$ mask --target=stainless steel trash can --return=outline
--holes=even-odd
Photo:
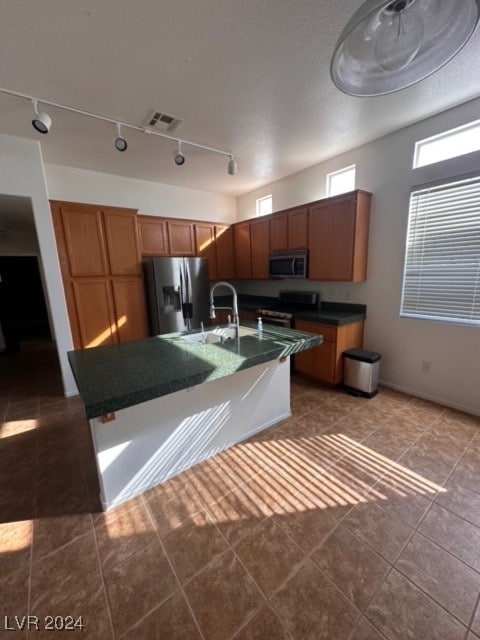
[[[369,398],[375,396],[378,392],[378,384],[379,370],[381,355],[380,353],[359,349],[351,349],[344,352],[344,379],[343,381],[345,389],[351,393]]]

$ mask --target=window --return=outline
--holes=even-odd
[[[476,151],[480,150],[480,120],[416,142],[414,155],[413,168],[417,168]]]
[[[273,213],[272,212],[272,196],[271,194],[264,197],[260,198],[256,200],[256,217],[261,216]]]
[[[355,164],[337,171],[327,174],[327,196],[332,196],[351,191],[355,189],[355,178],[356,168]]]
[[[476,176],[416,190],[411,193],[401,310],[400,315],[406,317],[476,325],[480,327],[480,176]]]

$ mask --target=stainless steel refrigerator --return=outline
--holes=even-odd
[[[154,335],[200,328],[200,323],[208,324],[210,311],[208,269],[206,258],[197,258],[181,257],[177,258],[161,257],[150,257],[143,260],[149,317],[150,329],[150,334]]]

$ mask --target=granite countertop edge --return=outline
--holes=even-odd
[[[133,343],[69,352],[68,357],[79,391],[85,406],[87,418],[91,419],[207,382],[231,375],[238,371],[294,354],[322,343],[322,336],[284,328],[270,327],[264,330],[261,340],[255,335],[240,337],[238,347],[236,339],[220,350],[218,345],[181,344],[183,357],[179,358],[168,374],[169,378],[152,384],[152,375],[143,376],[147,381],[143,384],[141,367],[145,367],[144,351],[151,340],[158,351],[152,358],[151,365],[154,371],[165,367],[162,351],[168,353],[181,334],[168,334]],[[194,372],[189,364],[189,353],[193,362],[199,360],[202,355],[210,354],[211,360]],[[248,322],[241,326],[249,326]]]

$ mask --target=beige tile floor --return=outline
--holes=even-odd
[[[65,637],[182,640],[474,640],[480,636],[480,419],[383,388],[374,400],[359,399],[294,378],[292,385],[292,419],[269,429],[110,512],[99,512],[96,477],[83,408],[78,399],[64,400],[54,350],[31,344],[16,356],[0,357],[0,637],[17,638]],[[47,616],[82,617],[85,631],[9,631],[4,628],[26,615],[37,616],[42,627]]]

